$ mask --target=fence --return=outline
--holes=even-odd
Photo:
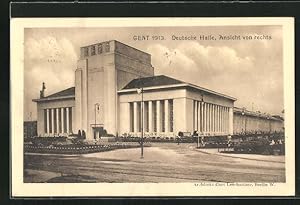
[[[64,154],[83,154],[99,152],[103,152],[118,149],[122,149],[137,148],[141,146],[138,144],[113,144],[111,145],[91,145],[71,146],[44,146],[28,145],[24,145],[24,148],[25,152],[36,153],[45,153]],[[144,144],[145,148],[150,146],[149,142]]]

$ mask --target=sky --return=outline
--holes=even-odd
[[[283,109],[283,51],[282,30],[281,26],[209,26],[187,27],[133,27],[111,28],[25,28],[24,34],[24,120],[36,120],[37,111],[36,106],[32,99],[39,98],[39,92],[42,87],[42,82],[46,83],[46,95],[74,86],[76,65],[79,57],[80,47],[109,40],[116,40],[151,54],[155,75],[163,74],[237,98],[235,107],[244,107],[250,110],[273,114],[280,114]],[[241,40],[219,40],[220,35],[225,36],[235,35],[240,36]],[[196,36],[197,40],[175,40],[171,37],[191,36]],[[200,40],[198,36],[213,35],[217,40]],[[135,36],[149,36],[148,40],[135,40]],[[163,36],[164,40],[153,40],[151,36]],[[254,36],[268,36],[268,39],[254,39]],[[253,40],[244,40],[242,36],[252,36]]]

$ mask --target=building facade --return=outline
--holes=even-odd
[[[185,82],[163,75],[155,76],[150,54],[141,51],[117,41],[109,41],[86,46],[80,48],[81,54],[75,73],[75,86],[59,92],[46,96],[44,84],[39,99],[33,99],[37,103],[38,119],[37,131],[39,136],[67,136],[71,134],[84,131],[88,140],[97,139],[105,134],[141,136],[142,131],[147,136],[171,137],[177,135],[179,131],[191,133],[195,131],[205,136],[232,135],[234,131],[234,104],[235,98]]]
[[[122,90],[118,91],[119,96],[120,116],[120,124],[119,129],[120,133],[127,133],[139,136],[141,135],[142,127],[146,136],[159,136],[172,137],[178,134],[179,131],[191,133],[196,130],[201,134],[208,135],[229,135],[233,133],[233,106],[235,99],[231,97],[181,81],[163,75],[133,80],[126,86]],[[138,88],[143,88],[142,95],[137,92]]]
[[[234,134],[246,133],[265,132],[280,132],[284,131],[284,119],[278,116],[276,117],[270,115],[258,112],[249,111],[245,109],[241,108],[236,108],[235,106],[234,111],[234,118],[233,122],[234,128]]]

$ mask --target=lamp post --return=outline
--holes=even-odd
[[[204,119],[202,118],[203,106],[204,105],[203,94],[201,94],[201,107],[200,118],[201,120],[200,125],[199,127],[200,131],[199,133],[198,131],[197,142],[197,148],[201,147],[200,146],[200,140],[199,137],[200,139],[200,134],[201,132],[201,138],[203,135],[203,126],[201,125],[205,124],[203,122]]]
[[[143,113],[144,112],[143,109],[144,109],[143,102],[143,87],[142,87],[138,89],[137,88],[137,93],[140,94],[141,94],[141,144],[140,142],[141,146],[141,159],[145,158],[143,156],[144,137],[144,130],[143,130],[144,128],[143,123],[144,121],[143,116],[144,118]]]
[[[243,108],[242,112],[242,116],[244,116],[244,132],[246,136],[246,122],[245,109]]]
[[[97,120],[96,114],[98,110],[99,113],[100,105],[99,103],[95,103],[94,105],[95,107],[95,111],[94,109],[95,113],[95,125],[93,126],[95,126],[94,130],[95,128],[94,133],[94,137],[96,140],[96,128],[97,124],[96,121],[97,123],[96,118]]]

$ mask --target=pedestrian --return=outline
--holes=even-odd
[[[178,133],[177,140],[178,146],[180,144],[181,136],[182,138],[183,134],[180,130]]]

